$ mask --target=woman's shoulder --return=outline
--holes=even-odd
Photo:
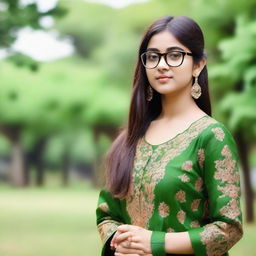
[[[218,141],[223,141],[229,138],[233,140],[233,136],[231,132],[224,123],[210,116],[208,116],[205,121],[207,123],[206,127],[202,132],[200,135],[200,139],[203,140],[209,140],[212,138],[216,139]]]

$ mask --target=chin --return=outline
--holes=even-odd
[[[163,94],[167,94],[172,92],[177,91],[177,87],[176,89],[173,85],[171,85],[165,84],[167,85],[155,86],[154,88],[158,93]]]

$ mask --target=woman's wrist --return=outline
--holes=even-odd
[[[165,248],[165,237],[166,233],[161,231],[152,231],[151,239],[150,244],[151,242],[151,247],[152,255],[155,256],[164,256],[166,255]]]

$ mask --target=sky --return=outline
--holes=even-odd
[[[122,8],[134,3],[145,2],[149,1],[147,0],[84,0],[88,2],[93,2],[102,3],[110,6],[114,8]]]
[[[23,28],[19,33],[18,38],[14,44],[13,49],[17,51],[30,56],[36,60],[41,61],[51,61],[60,58],[69,56],[74,53],[74,48],[71,41],[68,38],[59,40],[57,31],[43,32],[45,31],[35,31],[29,28]],[[149,0],[83,0],[87,2],[107,4],[113,8],[122,8],[134,3],[145,2]],[[52,8],[56,5],[57,0],[21,0],[21,4],[26,4],[36,2],[40,11],[46,11]],[[46,28],[50,28],[53,24],[54,20],[49,17],[45,17],[41,22]],[[4,57],[6,52],[2,51],[0,53],[0,57]]]

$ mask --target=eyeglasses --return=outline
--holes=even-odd
[[[165,62],[166,62],[168,66],[175,67],[182,65],[184,58],[185,55],[193,56],[193,54],[188,52],[182,51],[171,51],[164,53],[160,53],[151,51],[147,51],[141,54],[142,65],[143,64],[145,68],[152,69],[157,67],[159,63],[162,56],[164,56]]]

